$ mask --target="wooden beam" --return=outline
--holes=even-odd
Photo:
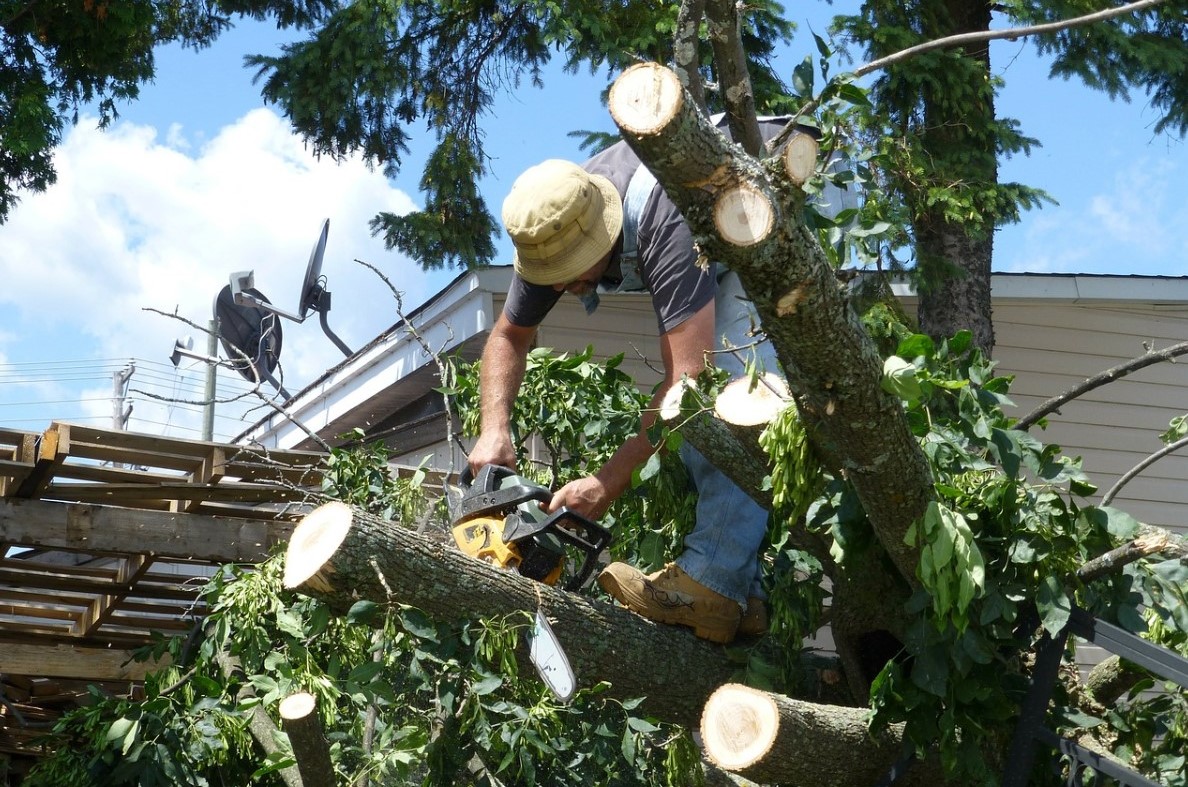
[[[94,598],[75,622],[73,633],[77,636],[83,637],[95,634],[97,629],[112,616],[117,606],[127,596],[128,591],[115,590],[115,592],[106,593]],[[152,562],[151,558],[141,554],[135,554],[121,561],[113,584],[115,588],[128,585],[134,585],[148,569]]]
[[[34,500],[2,500],[0,504],[0,542],[97,554],[151,554],[158,558],[194,559],[217,563],[258,562],[266,558],[274,545],[286,542],[295,527],[293,523],[234,517],[225,517]]]
[[[43,645],[0,642],[0,664],[5,674],[22,675],[35,675],[41,677],[104,681],[142,680],[147,673],[161,669],[168,664],[168,660],[156,662],[141,662],[133,660],[132,651],[124,650],[82,647],[67,645]]]
[[[61,465],[69,451],[69,432],[67,427],[61,432],[56,424],[45,431],[38,442],[33,470],[21,483],[15,494],[16,497],[29,498],[38,496],[51,482],[55,469]]]

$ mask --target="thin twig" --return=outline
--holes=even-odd
[[[1039,420],[1049,414],[1058,411],[1063,404],[1088,392],[1145,367],[1163,361],[1169,361],[1188,352],[1188,342],[1182,342],[1157,351],[1151,351],[1102,372],[1084,381],[1081,385],[1048,400],[1015,424],[1014,428],[1025,431]]]
[[[403,294],[396,289],[388,277],[375,266],[368,262],[355,258],[355,262],[368,268],[379,277],[392,293],[397,303],[397,313],[410,336],[417,342],[438,368],[438,374],[443,386],[449,388],[453,385],[452,368],[441,360],[440,350],[433,349],[403,312]],[[451,398],[448,394],[443,394],[446,419],[446,445],[452,445],[454,441],[453,434],[454,417]],[[454,474],[453,450],[449,454],[447,476]]]
[[[1117,481],[1102,498],[1101,505],[1108,505],[1126,484],[1148,467],[1160,459],[1183,448],[1188,446],[1188,437],[1185,437],[1150,455],[1122,476]]]
[[[1066,20],[1003,30],[982,31],[957,34],[919,44],[865,64],[852,72],[854,77],[860,77],[921,53],[936,49],[1003,39],[1015,40],[1019,38],[1044,34],[1087,25],[1159,5],[1166,0],[1141,0],[1125,5],[1092,13]]]

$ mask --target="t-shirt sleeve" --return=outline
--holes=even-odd
[[[651,293],[660,333],[664,334],[678,326],[714,299],[716,292],[715,266],[711,263],[705,270],[698,266],[691,231],[677,209],[658,186],[659,199],[655,194],[645,210],[639,232],[640,263],[641,273]]]
[[[517,274],[513,275],[502,313],[512,324],[522,327],[534,327],[539,325],[559,299],[562,293],[547,285],[537,285],[529,283]]]

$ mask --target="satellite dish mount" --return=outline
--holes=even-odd
[[[292,313],[274,306],[254,288],[254,270],[231,273],[229,286],[234,303],[240,306],[258,308],[302,324],[312,311],[317,311],[323,332],[348,358],[354,353],[328,326],[327,315],[331,307],[331,293],[325,289],[323,277],[321,271],[328,236],[329,218],[324,221],[319,237],[312,250],[302,284],[297,313]]]

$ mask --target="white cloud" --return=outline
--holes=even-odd
[[[334,301],[328,324],[354,350],[398,320],[394,300],[372,272],[352,261],[357,258],[375,264],[403,289],[406,309],[417,306],[440,285],[406,259],[384,249],[381,239],[371,237],[367,223],[379,211],[402,213],[415,208],[411,199],[357,159],[340,163],[314,157],[281,119],[266,108],[249,112],[205,142],[190,139],[175,123],[162,138],[154,128],[119,122],[104,133],[85,117],[68,135],[54,157],[59,181],[45,193],[25,195],[0,234],[0,308],[0,352],[37,337],[39,358],[146,358],[167,362],[175,338],[196,331],[180,323],[144,310],[148,307],[174,312],[203,326],[211,318],[213,301],[232,271],[254,269],[256,287],[281,309],[296,313],[301,280],[324,218],[331,219],[323,272]],[[314,315],[303,324],[285,321],[282,361],[287,388],[294,392],[344,356],[323,334]],[[205,338],[195,334],[196,349],[205,349]]]
[[[1022,224],[998,232],[996,270],[1012,271],[1154,275],[1188,275],[1188,243],[1182,229],[1188,225],[1188,206],[1171,196],[1180,192],[1179,161],[1173,157],[1154,159],[1143,157],[1112,173],[1112,177],[1100,183],[1102,190],[1065,198],[1064,203],[1025,215]]]

